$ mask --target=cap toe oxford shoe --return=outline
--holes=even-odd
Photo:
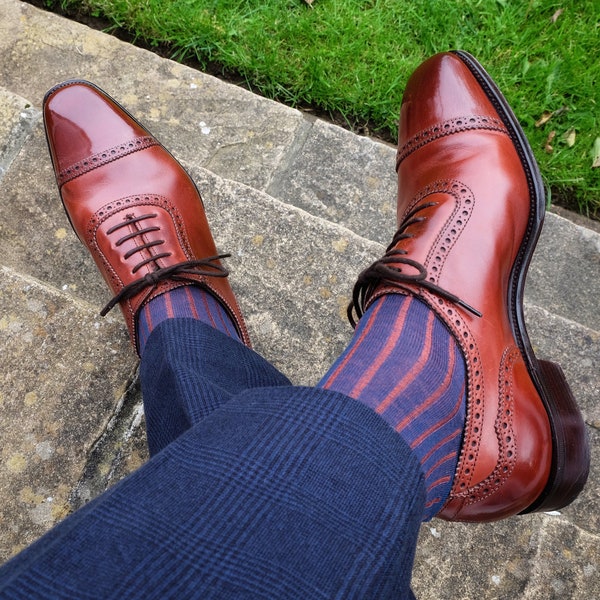
[[[489,521],[524,512],[554,510],[569,504],[583,488],[589,469],[589,449],[584,423],[560,366],[535,358],[525,327],[522,302],[527,269],[543,224],[545,196],[537,165],[519,123],[489,75],[471,56],[463,52],[438,54],[421,65],[409,80],[402,102],[397,160],[398,184],[398,231],[385,256],[359,275],[352,306],[359,317],[374,299],[386,293],[413,294],[435,310],[461,346],[467,369],[467,414],[462,447],[450,497],[438,516],[450,520]]]
[[[181,166],[145,128],[103,91],[87,81],[68,81],[51,89],[44,98],[43,111],[47,140],[63,205],[75,232],[91,253],[104,278],[115,296],[103,313],[119,302],[130,332],[132,341],[136,347],[136,317],[142,305],[154,297],[182,285],[198,285],[211,292],[228,311],[243,341],[249,345],[247,330],[220,260],[226,255],[218,255],[206,218],[201,198],[192,180]]]

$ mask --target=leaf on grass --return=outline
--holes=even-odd
[[[600,137],[596,137],[593,148],[592,155],[593,159],[592,168],[600,168]]]
[[[572,128],[568,130],[563,134],[563,139],[564,139],[568,147],[573,147],[575,143],[576,137],[576,132],[574,128]]]
[[[550,120],[551,118],[556,117],[561,115],[569,110],[567,106],[563,106],[555,111],[544,111],[541,117],[536,121],[535,126],[539,128]]]
[[[314,0],[304,0],[306,4],[310,6],[312,9],[312,7]]]
[[[556,10],[556,12],[552,15],[551,19],[550,19],[552,23],[556,23],[556,22],[561,15],[564,11],[565,10],[561,8],[561,9]]]
[[[553,116],[553,112],[549,111],[543,111],[542,115],[538,121],[536,121],[535,125],[536,127],[540,127],[550,120]]]
[[[556,134],[556,131],[552,130],[549,134],[547,138],[546,142],[544,146],[544,149],[546,153],[551,154],[553,151],[552,143],[554,138]]]

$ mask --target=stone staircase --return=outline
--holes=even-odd
[[[227,263],[256,349],[299,384],[315,384],[352,335],[344,313],[357,272],[382,253],[395,228],[395,149],[298,112],[17,0],[0,1],[0,351],[0,405],[4,410],[0,438],[0,560],[4,560],[50,528],[54,523],[147,460],[136,360],[119,313],[101,320],[97,312],[110,296],[92,261],[71,230],[58,197],[45,142],[40,111],[44,92],[60,80],[79,77],[93,81],[127,107],[183,162],[201,190],[219,249],[233,254]],[[594,449],[589,484],[575,504],[557,513],[518,517],[490,525],[453,524],[437,520],[423,525],[412,584],[419,599],[600,599],[600,474],[596,459],[600,448],[600,310],[600,234],[550,213],[530,269],[526,293],[526,319],[536,354],[562,364],[580,404]]]

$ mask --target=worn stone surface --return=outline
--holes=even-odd
[[[0,87],[0,178],[2,177],[19,151],[35,123],[40,117],[39,111],[34,108],[30,102]]]
[[[599,597],[600,541],[598,534],[579,528],[561,515],[540,515],[517,517],[493,524],[469,524],[451,523],[435,520],[422,526],[413,578],[413,588],[418,599],[453,600],[457,598],[472,600],[510,600],[583,599]]]
[[[600,333],[587,329],[576,323],[561,318],[538,307],[528,307],[526,314],[529,331],[534,349],[539,358],[553,361],[561,365],[586,422],[592,449],[591,469],[588,483],[579,498],[562,512],[574,525],[600,536],[600,446],[600,376]],[[600,597],[600,576],[597,580],[598,588],[598,597]]]
[[[72,229],[62,207],[49,158],[41,121],[35,128],[2,181],[2,200],[0,204],[0,254],[3,264],[48,283],[100,307],[110,299],[110,294],[92,259],[79,241]]]
[[[542,234],[531,264],[526,290],[526,297],[533,303],[543,307],[552,312],[583,324],[600,332],[600,311],[597,306],[600,295],[600,234],[575,224],[562,217],[552,214],[547,214]]]
[[[120,325],[112,318],[100,321],[92,307],[33,279],[1,266],[0,277],[0,344],[2,359],[0,366],[0,403],[2,410],[0,441],[0,560],[5,560],[13,553],[33,541],[70,511],[69,496],[85,465],[89,449],[105,428],[107,420],[124,392],[123,382],[131,377],[136,362],[129,352],[128,342],[117,334]]]
[[[233,253],[227,264],[256,348],[298,384],[314,384],[352,335],[343,315],[357,273],[382,251],[393,230],[395,185],[392,148],[315,120],[207,76],[15,0],[0,0],[0,153],[4,174],[0,173],[0,352],[0,403],[4,411],[0,435],[0,561],[44,532],[57,520],[148,460],[136,362],[118,312],[101,321],[95,315],[110,296],[90,257],[70,229],[55,187],[39,112],[44,91],[67,77],[83,77],[98,83],[140,118],[184,163],[200,187],[219,249]],[[413,585],[420,599],[600,599],[599,569],[600,501],[599,325],[596,299],[599,295],[598,236],[550,214],[532,264],[526,292],[526,317],[533,346],[540,357],[561,363],[584,413],[594,456],[588,485],[578,500],[559,514],[517,517],[491,525],[454,524],[436,520],[422,526]]]
[[[387,246],[395,230],[396,216],[396,199],[395,148],[352,133],[322,121],[318,121],[303,135],[297,135],[294,146],[289,149],[285,163],[281,162],[267,190],[270,195],[322,218],[345,226],[365,237]]]
[[[124,392],[119,398],[116,406],[102,431],[89,450],[78,481],[72,490],[69,499],[70,509],[76,510],[103,492],[109,487],[137,469],[147,461],[149,456],[146,440],[143,407],[139,378],[137,374],[126,382]]]
[[[297,208],[287,206],[265,194],[243,185],[216,177],[206,170],[195,168],[190,172],[204,193],[209,221],[218,236],[219,249],[233,254],[227,263],[231,273],[232,285],[237,294],[256,349],[279,368],[298,385],[315,383],[347,343],[352,331],[346,319],[345,312],[357,273],[371,262],[382,250],[380,245],[361,238],[349,230],[314,217]]]

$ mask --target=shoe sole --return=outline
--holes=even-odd
[[[458,57],[472,73],[493,105],[507,128],[517,151],[526,174],[530,196],[530,213],[526,232],[510,275],[508,304],[513,333],[535,386],[541,398],[549,418],[552,438],[552,464],[548,482],[539,497],[521,513],[558,510],[570,504],[582,490],[587,480],[590,464],[590,448],[584,421],[560,365],[549,361],[539,360],[535,357],[526,329],[523,308],[523,298],[526,275],[542,228],[545,210],[545,194],[540,172],[528,141],[514,113],[490,76],[474,57],[463,51],[453,51],[454,55]]]

